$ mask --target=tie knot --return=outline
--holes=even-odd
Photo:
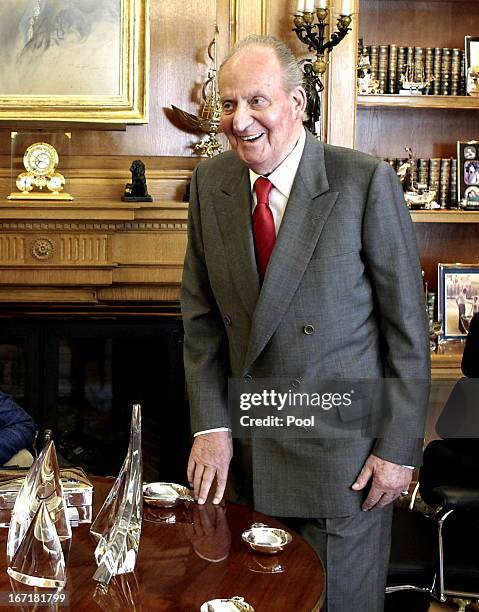
[[[270,180],[264,177],[260,176],[254,183],[254,190],[256,194],[257,198],[257,204],[269,204],[269,195],[273,186]]]

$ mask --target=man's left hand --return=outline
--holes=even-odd
[[[407,491],[412,478],[413,470],[398,464],[387,461],[371,454],[366,461],[361,471],[351,489],[356,491],[363,490],[367,484],[371,481],[371,485],[369,493],[362,506],[362,510],[370,510],[375,507],[384,507],[392,502],[405,491]]]

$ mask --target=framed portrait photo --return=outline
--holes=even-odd
[[[458,339],[463,338],[467,335],[470,321],[473,315],[479,312],[479,264],[456,264],[438,263],[438,290],[439,296],[438,313],[443,322],[444,339]]]
[[[149,34],[149,0],[1,0],[0,5],[0,37],[2,48],[2,60],[0,64],[0,122],[18,127],[22,122],[103,123],[115,124],[144,123],[148,121]]]
[[[476,203],[479,208],[479,141],[467,141],[465,142],[457,141],[457,180],[458,202],[464,199],[472,203]]]
[[[469,36],[465,36],[465,67],[466,89],[467,94],[472,96],[479,97],[479,37]]]

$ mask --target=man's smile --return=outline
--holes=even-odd
[[[242,136],[238,136],[239,139],[244,142],[254,142],[258,140],[264,135],[263,131],[262,133],[255,134]]]

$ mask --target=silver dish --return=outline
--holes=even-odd
[[[292,537],[290,533],[282,529],[270,527],[262,523],[253,523],[249,529],[243,532],[242,537],[245,542],[255,551],[267,554],[274,554],[283,551],[286,546],[292,541]]]
[[[171,508],[183,502],[193,502],[194,500],[190,494],[190,490],[186,487],[174,483],[160,482],[155,482],[151,483],[143,484],[143,498],[146,504],[157,507],[164,508]]]
[[[216,599],[207,601],[201,605],[200,612],[255,612],[254,608],[241,597],[235,596],[229,599]]]

